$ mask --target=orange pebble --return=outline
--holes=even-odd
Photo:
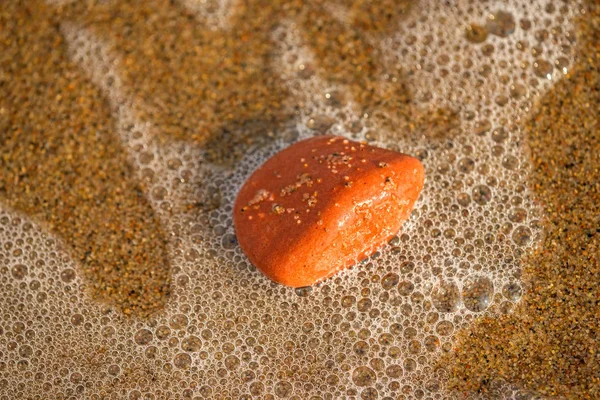
[[[408,217],[423,187],[424,179],[424,168],[416,158],[396,152],[348,140],[342,137],[320,136],[298,142],[271,157],[249,177],[238,194],[234,208],[234,224],[239,244],[252,263],[265,275],[276,282],[293,287],[300,287],[312,285],[329,277],[369,255],[395,235]]]

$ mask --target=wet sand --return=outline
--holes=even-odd
[[[577,35],[579,39],[577,54],[578,60],[567,77],[540,99],[525,126],[533,169],[531,184],[543,205],[547,218],[545,225],[545,238],[534,253],[526,256],[523,274],[526,293],[512,314],[482,319],[460,336],[454,353],[442,360],[441,365],[450,364],[451,386],[464,392],[476,391],[493,397],[502,380],[520,385],[534,392],[553,397],[592,399],[600,397],[600,155],[600,126],[598,112],[600,108],[600,7],[596,6],[581,18]]]
[[[249,147],[270,142],[278,133],[278,127],[291,119],[298,108],[268,66],[273,44],[271,23],[294,15],[305,25],[306,36],[327,79],[344,84],[352,82],[351,91],[367,113],[378,108],[393,110],[399,120],[417,120],[414,131],[428,130],[442,134],[452,125],[452,113],[444,109],[433,115],[415,115],[409,91],[401,82],[393,86],[379,80],[383,60],[368,40],[386,32],[380,20],[397,21],[410,9],[405,1],[383,1],[375,7],[365,2],[339,1],[351,7],[352,30],[331,17],[320,2],[284,2],[258,1],[234,11],[234,32],[226,36],[199,29],[194,16],[168,1],[121,5],[108,4],[90,8],[78,3],[56,8],[35,2],[0,4],[0,58],[0,201],[33,217],[62,238],[86,274],[93,296],[143,318],[162,309],[169,296],[170,272],[165,236],[143,193],[144,183],[136,180],[114,130],[116,122],[101,92],[69,58],[58,21],[66,20],[92,29],[107,40],[123,60],[123,79],[142,116],[154,120],[165,141],[176,138],[196,141],[206,148],[207,158],[216,164],[231,166]],[[442,366],[450,372],[450,386],[462,393],[479,392],[492,397],[501,379],[536,393],[573,398],[595,398],[600,396],[600,356],[598,352],[600,316],[599,211],[598,110],[600,106],[600,14],[594,7],[580,20],[579,60],[570,73],[539,101],[525,127],[534,168],[530,183],[542,202],[548,219],[540,249],[526,258],[524,275],[526,294],[512,314],[482,319],[462,336]],[[202,69],[216,70],[216,77],[197,74]],[[152,14],[158,17],[142,23],[135,22]],[[241,127],[246,133],[240,137],[232,133]],[[382,18],[365,19],[369,12]],[[168,28],[177,27],[177,34],[170,34]]]
[[[127,314],[147,315],[163,307],[169,290],[170,278],[169,262],[166,256],[164,235],[148,202],[143,195],[141,184],[133,179],[131,166],[114,130],[115,123],[108,105],[99,89],[93,85],[69,59],[58,26],[46,15],[51,13],[43,4],[20,5],[12,2],[0,4],[0,54],[2,69],[0,136],[0,198],[10,206],[46,223],[48,228],[62,237],[89,277],[91,291],[94,297],[117,304]]]

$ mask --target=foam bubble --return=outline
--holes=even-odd
[[[72,57],[106,95],[117,121],[120,139],[169,238],[169,257],[173,266],[173,295],[164,314],[147,321],[126,319],[115,310],[89,299],[76,262],[62,249],[61,241],[35,222],[11,210],[0,208],[0,308],[4,311],[0,323],[0,392],[4,396],[78,397],[93,398],[109,391],[122,398],[266,398],[308,398],[383,397],[441,398],[446,376],[431,366],[441,353],[450,351],[456,331],[469,325],[475,316],[505,313],[522,295],[519,258],[538,242],[540,213],[526,184],[528,165],[519,124],[526,117],[534,100],[567,72],[573,59],[571,30],[577,4],[568,4],[549,14],[545,3],[517,2],[511,5],[461,1],[447,7],[431,1],[416,7],[379,46],[388,64],[401,67],[413,95],[415,116],[443,107],[457,116],[457,123],[441,135],[432,135],[435,125],[409,135],[411,121],[398,120],[392,115],[366,115],[346,87],[326,80],[293,20],[283,21],[273,35],[277,42],[277,70],[301,106],[294,124],[269,146],[252,149],[232,170],[209,164],[199,146],[183,141],[160,142],[154,124],[136,116],[133,98],[119,76],[120,61],[109,45],[82,26],[65,23],[61,27]],[[315,287],[295,290],[271,283],[251,266],[237,245],[230,215],[235,195],[248,175],[271,155],[296,140],[327,132],[366,141],[419,156],[427,171],[427,181],[420,200],[400,233],[382,251]],[[200,2],[191,0],[182,2],[215,29],[225,29],[233,2]],[[341,20],[347,17],[342,7],[330,9]],[[502,396],[508,398],[517,392],[508,385]]]

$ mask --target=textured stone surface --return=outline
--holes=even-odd
[[[294,287],[308,286],[320,281],[353,264],[373,251],[392,237],[408,217],[423,186],[425,170],[417,159],[400,153],[355,142],[339,137],[323,136],[302,141],[291,146],[272,157],[247,180],[237,198],[234,211],[235,227],[240,245],[253,264],[267,276],[277,282]]]

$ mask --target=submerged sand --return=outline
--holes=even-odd
[[[130,165],[114,131],[115,121],[107,100],[69,58],[58,20],[89,26],[110,41],[125,61],[123,79],[139,107],[138,113],[152,118],[168,140],[174,138],[194,140],[205,146],[208,160],[226,166],[233,163],[251,146],[267,143],[277,136],[277,127],[289,121],[298,109],[266,62],[272,45],[271,24],[279,18],[295,16],[305,25],[306,37],[328,79],[351,86],[352,94],[368,112],[381,107],[396,110],[400,119],[417,121],[414,131],[435,125],[442,134],[452,123],[452,114],[444,109],[433,115],[415,115],[408,89],[400,83],[392,92],[376,80],[384,61],[368,39],[386,32],[380,20],[395,21],[411,10],[406,1],[361,2],[339,1],[353,9],[352,30],[330,17],[320,2],[256,1],[235,11],[233,32],[226,38],[198,28],[193,16],[167,1],[120,4],[110,2],[89,8],[81,3],[56,8],[35,2],[1,2],[0,13],[0,201],[42,222],[62,238],[84,270],[94,296],[119,307],[126,313],[145,317],[163,309],[169,294],[170,272],[165,235],[142,192],[145,183],[134,180]],[[527,292],[512,314],[480,319],[459,341],[442,366],[450,372],[450,386],[460,392],[493,397],[502,380],[544,395],[573,398],[596,398],[600,396],[600,286],[600,165],[598,113],[600,106],[600,9],[592,4],[579,22],[578,60],[570,73],[539,101],[525,126],[533,167],[530,183],[544,206],[547,217],[544,238],[537,251],[527,256],[524,272]],[[204,68],[217,71],[216,79],[196,73]],[[157,27],[175,27],[185,35],[174,35]],[[134,22],[151,14],[155,16],[148,24]],[[246,133],[242,138],[231,134],[242,126]],[[182,58],[166,57],[162,54],[180,54]],[[364,19],[371,13],[379,18]]]
[[[543,205],[546,214],[545,237],[537,250],[525,258],[523,277],[527,289],[522,301],[510,315],[482,319],[460,337],[455,353],[445,359],[451,366],[452,386],[462,391],[478,391],[489,397],[502,379],[519,384],[533,391],[550,396],[592,399],[600,397],[600,141],[600,9],[595,5],[581,18],[578,33],[577,61],[569,75],[539,100],[525,126],[533,166],[531,184]]]

